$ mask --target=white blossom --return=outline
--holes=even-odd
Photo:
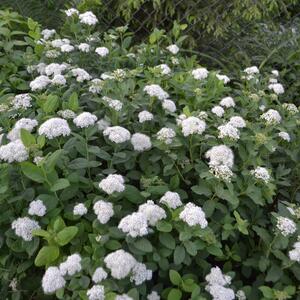
[[[202,209],[202,208],[190,202],[185,205],[183,210],[182,211],[179,216],[179,218],[185,222],[190,226],[201,225],[199,226],[203,229],[206,228],[208,224],[206,218],[205,219],[205,214]]]
[[[123,143],[129,140],[130,140],[131,135],[129,131],[127,129],[120,126],[111,126],[113,127],[108,127],[103,131],[103,135],[108,137],[109,140],[115,143]]]
[[[151,280],[152,278],[152,271],[147,269],[145,264],[137,262],[134,266],[131,272],[131,274],[130,281],[135,283],[135,285],[139,285],[143,283],[144,281]]]
[[[109,254],[105,257],[104,261],[106,265],[106,266],[111,272],[112,277],[118,279],[122,279],[129,275],[129,274],[134,266],[135,266],[136,262],[135,258],[129,253],[125,251],[122,249],[120,249]]]
[[[63,45],[60,47],[61,52],[68,53],[74,51],[75,47],[74,49],[74,46],[67,44]]]
[[[51,42],[51,46],[55,48],[59,48],[63,45],[68,44],[70,44],[70,40],[65,38],[63,39],[56,39],[52,41]]]
[[[115,298],[115,300],[132,300],[134,299],[130,297],[126,294],[121,294],[123,295],[117,295]]]
[[[151,149],[152,145],[151,140],[147,135],[140,133],[136,133],[132,135],[131,139],[131,143],[135,151],[141,152],[146,151],[150,149]]]
[[[107,278],[107,273],[102,267],[98,267],[94,272],[92,278],[93,282],[98,283],[99,283]]]
[[[62,262],[59,266],[60,273],[64,276],[67,275],[71,276],[78,272],[80,272],[82,268],[81,263],[81,257],[79,254],[75,253],[75,254],[68,256],[66,261]]]
[[[209,165],[212,166],[217,166],[224,165],[230,167],[228,168],[232,168],[233,167],[233,163],[234,157],[233,153],[231,149],[225,145],[218,145],[220,146],[215,146],[206,152],[205,157],[209,159],[210,159]]]
[[[16,95],[12,101],[13,108],[16,109],[26,109],[32,106],[31,102],[32,100],[31,96],[28,94],[18,94],[20,95]]]
[[[283,94],[284,92],[284,86],[283,88],[282,84],[278,83],[272,83],[270,84],[269,84],[268,88],[274,92],[275,94],[280,95],[278,94]]]
[[[43,123],[39,128],[38,131],[39,135],[45,135],[48,139],[52,139],[61,136],[67,136],[71,134],[71,131],[69,126],[66,120],[59,118],[51,118]]]
[[[249,75],[258,74],[259,74],[259,69],[255,66],[251,66],[253,67],[249,67],[245,69],[244,68],[244,72]]]
[[[151,97],[156,97],[160,100],[164,100],[168,98],[169,98],[169,94],[162,89],[159,85],[155,84],[150,84],[152,85],[146,85],[143,90]]]
[[[42,201],[38,199],[39,200],[32,201],[29,206],[28,213],[30,215],[35,215],[41,217],[45,215],[46,213],[46,207]]]
[[[151,226],[155,226],[157,222],[167,217],[165,212],[164,209],[155,204],[152,200],[148,200],[147,202],[139,206],[138,211],[146,216],[148,222]]]
[[[93,209],[94,211],[97,216],[97,218],[101,224],[106,224],[114,214],[113,206],[112,203],[101,200],[99,200],[94,204]]]
[[[179,194],[175,192],[168,191],[164,194],[165,195],[161,197],[160,202],[161,203],[165,204],[169,207],[173,209],[177,209],[176,208],[181,206],[182,204],[181,198],[180,198]]]
[[[22,219],[21,217],[16,220],[12,222],[11,226],[17,236],[21,237],[23,240],[27,241],[31,241],[33,237],[32,235],[32,231],[38,229],[40,229],[38,222],[27,217],[23,217]]]
[[[246,127],[246,123],[244,119],[242,117],[238,116],[235,116],[231,117],[228,123],[229,124],[234,127],[237,128],[242,128]]]
[[[281,117],[277,110],[271,109],[269,109],[269,110],[261,115],[261,119],[265,120],[268,125],[277,124],[279,124],[280,123],[282,118]]]
[[[278,136],[285,141],[290,142],[291,139],[289,134],[286,132],[281,131],[281,132],[278,133]]]
[[[250,171],[251,175],[252,175],[257,179],[264,181],[266,183],[268,183],[269,182],[271,178],[269,173],[267,169],[263,167],[256,167],[255,169]]]
[[[179,47],[175,44],[171,44],[173,45],[170,45],[167,47],[166,48],[168,51],[174,55],[176,55],[179,51]]]
[[[216,74],[216,76],[221,82],[222,80],[224,84],[226,84],[230,82],[230,78],[228,76],[219,74]]]
[[[239,130],[235,127],[230,124],[231,123],[227,123],[218,127],[219,133],[218,137],[222,139],[224,138],[228,138],[232,140],[238,140],[240,137]]]
[[[51,81],[52,84],[60,86],[58,85],[64,85],[66,84],[66,80],[64,76],[59,74],[57,75],[55,75]]]
[[[56,32],[55,29],[50,29],[52,30],[48,29],[45,29],[41,31],[42,36],[43,34],[43,39],[46,40],[47,40],[54,35],[55,35]]]
[[[176,135],[175,131],[174,130],[170,128],[165,127],[161,129],[157,132],[157,138],[159,141],[163,141],[166,144],[171,144],[173,140],[173,139]]]
[[[109,53],[109,49],[105,47],[99,47],[95,49],[95,51],[99,56],[104,57],[108,55]]]
[[[82,128],[86,128],[95,124],[97,120],[97,116],[88,112],[82,112],[82,113],[77,116],[77,117],[73,119],[74,124],[78,127]]]
[[[13,141],[5,145],[0,146],[0,160],[3,160],[9,163],[16,162],[21,162],[27,160],[29,157],[28,151],[20,139]]]
[[[90,11],[87,11],[87,12],[80,14],[79,13],[79,17],[80,23],[88,25],[95,25],[98,21],[97,17]]]
[[[124,183],[124,179],[121,175],[113,174],[109,174],[104,180],[103,178],[99,184],[99,187],[105,192],[108,194],[111,194],[115,192],[123,192],[125,189]]]
[[[143,236],[148,234],[148,227],[147,218],[145,214],[139,212],[135,212],[131,214],[126,216],[127,217],[122,218],[118,226],[118,228],[128,235],[134,238],[139,236]]]
[[[289,256],[290,260],[295,261],[299,263],[300,261],[300,243],[299,241],[295,243],[294,242],[293,248],[295,248],[290,251],[289,252]]]
[[[206,274],[205,280],[211,285],[216,285],[223,286],[231,284],[231,277],[227,275],[224,275],[219,267],[212,267],[209,274],[207,276]]]
[[[224,110],[221,106],[214,106],[211,110],[211,112],[218,116],[218,117],[222,117],[223,116],[225,111]]]
[[[65,10],[65,14],[69,17],[73,15],[79,15],[79,11],[78,10],[74,8],[69,8],[71,9]]]
[[[44,293],[49,294],[53,293],[62,288],[65,286],[66,282],[64,278],[62,276],[59,269],[57,267],[53,267],[53,266],[47,269],[42,279],[42,286]]]
[[[242,290],[238,290],[236,293],[237,300],[246,300],[247,299],[244,291]]]
[[[78,82],[82,82],[86,80],[90,80],[91,78],[91,77],[88,72],[87,72],[83,69],[79,68],[75,68],[71,70],[72,75],[75,77]]]
[[[101,92],[103,85],[103,80],[102,80],[98,78],[95,78],[91,80],[90,84],[91,84],[89,88],[89,92],[94,93],[92,94],[97,94]]]
[[[223,98],[220,102],[220,106],[226,107],[227,108],[231,107],[235,107],[235,103],[232,97],[227,97]]]
[[[276,226],[284,237],[285,236],[291,235],[296,232],[297,228],[295,223],[291,219],[284,217],[280,216],[278,217],[277,218],[277,222]]]
[[[73,209],[73,214],[77,216],[81,216],[86,214],[88,210],[87,210],[86,206],[82,203],[78,203],[80,204],[76,204]]]
[[[88,53],[90,50],[90,45],[86,43],[81,43],[78,45],[78,49],[82,52]]]
[[[185,119],[181,122],[182,130],[182,132],[184,136],[188,136],[194,134],[202,134],[206,128],[206,123],[198,118],[193,116],[192,116]]]
[[[138,114],[139,122],[139,123],[143,123],[147,121],[151,121],[153,118],[153,114],[147,111],[142,111]]]
[[[275,77],[279,77],[279,71],[277,70],[272,70],[271,72]]]
[[[152,291],[151,293],[147,295],[147,300],[160,300],[160,297],[156,291]]]
[[[77,116],[76,115],[72,110],[69,109],[65,109],[67,110],[61,110],[56,113],[61,117],[65,119],[73,119]]]
[[[102,99],[108,104],[108,106],[116,111],[121,111],[121,110],[123,106],[122,102],[118,100],[109,98],[109,97],[104,96]]]
[[[65,64],[51,63],[45,67],[45,73],[47,76],[56,75],[60,75],[67,69],[67,65]]]
[[[44,75],[41,75],[37,77],[32,81],[29,83],[31,84],[29,84],[32,91],[36,91],[41,90],[47,87],[51,82],[51,81],[48,77]]]
[[[192,71],[192,77],[193,75],[194,79],[199,80],[206,79],[208,77],[208,73],[209,73],[207,69],[205,68],[198,68]]]
[[[284,103],[283,102],[282,107],[291,114],[293,115],[294,114],[298,113],[299,111],[296,105],[292,103]]]
[[[176,107],[175,103],[172,100],[166,99],[164,101],[163,99],[162,106],[166,111],[173,113],[176,111]]]
[[[21,138],[21,129],[25,129],[30,132],[38,125],[38,123],[35,119],[23,118],[16,122],[12,130],[7,134],[7,138],[11,141],[15,141]]]
[[[235,295],[234,291],[230,288],[225,287],[217,285],[208,285],[207,287],[206,285],[206,290],[211,294],[212,298],[212,300],[233,300],[235,299]]]
[[[87,290],[87,295],[89,300],[104,300],[105,298],[105,293],[104,286],[100,285],[94,285],[93,287]]]
[[[100,119],[97,123],[97,126],[100,131],[103,131],[110,126],[110,122],[104,119]]]
[[[157,66],[156,65],[155,69],[159,70],[162,75],[167,75],[171,73],[171,70],[167,64],[162,64]]]

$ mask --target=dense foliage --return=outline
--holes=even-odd
[[[49,29],[40,32],[36,23],[28,22],[32,37],[35,62],[27,65],[27,71],[31,77],[28,95],[15,90],[13,94],[5,92],[1,98],[0,197],[1,219],[0,234],[1,296],[14,299],[105,299],[169,299],[299,299],[300,260],[299,227],[299,150],[299,109],[285,98],[278,70],[263,74],[254,66],[240,71],[240,78],[234,79],[199,66],[195,57],[184,57],[181,47],[182,39],[174,33],[173,40],[155,30],[147,44],[131,45],[132,36],[123,26],[102,34],[92,31],[98,20],[91,12],[82,14],[70,9],[62,35]],[[28,74],[18,74],[28,81]]]

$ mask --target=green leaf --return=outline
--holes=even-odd
[[[68,105],[69,109],[73,111],[77,111],[79,107],[78,96],[76,92],[73,92],[70,97],[68,103]]]
[[[50,239],[51,237],[50,233],[47,232],[47,231],[40,229],[35,229],[37,230],[33,230],[32,233],[33,236],[39,236],[43,237],[47,239]]]
[[[36,141],[34,136],[27,130],[23,128],[22,127],[20,133],[21,139],[25,147],[29,148],[31,146],[36,144]]]
[[[247,220],[244,220],[242,219],[237,211],[234,211],[234,215],[237,222],[237,226],[239,231],[244,234],[247,235],[249,234],[247,228],[249,224]]]
[[[214,245],[210,245],[206,248],[209,253],[215,256],[219,257],[223,256],[223,253],[221,249]]]
[[[171,232],[172,230],[172,224],[171,224],[166,221],[162,220],[163,221],[159,221],[156,225],[156,229],[157,227],[158,231],[165,232]]]
[[[50,113],[54,112],[57,108],[59,104],[59,100],[57,96],[55,95],[49,95],[46,100],[42,107],[43,109],[46,113]]]
[[[51,172],[54,168],[57,162],[60,158],[64,152],[64,150],[60,149],[58,150],[57,150],[45,158],[44,162],[45,166],[46,173],[47,172]]]
[[[40,267],[41,266],[48,265],[57,259],[59,255],[59,248],[56,246],[46,246],[42,247],[36,257],[34,262],[36,266]]]
[[[275,299],[273,298],[274,296],[273,290],[270,287],[266,286],[262,286],[260,287],[259,288],[259,289],[263,294],[264,297],[268,299]]]
[[[130,185],[126,185],[125,187],[125,191],[123,193],[124,197],[131,202],[136,204],[137,203],[141,203],[145,200],[144,199],[139,190],[134,186]]]
[[[185,248],[183,246],[179,245],[177,246],[176,247],[174,253],[174,263],[177,265],[179,265],[184,261],[185,257]]]
[[[61,246],[63,246],[69,243],[76,235],[78,231],[78,228],[75,226],[68,226],[70,227],[66,227],[59,232],[58,233],[56,237],[57,243]]]
[[[264,279],[268,282],[275,282],[277,281],[282,277],[283,273],[280,267],[274,264],[273,263],[270,269],[267,274],[266,278]]]
[[[171,234],[167,233],[160,233],[159,236],[160,243],[166,247],[166,248],[170,249],[174,250],[176,245],[175,240]]]
[[[150,241],[145,238],[142,238],[134,242],[134,245],[138,250],[149,253],[152,252],[153,248],[151,243],[150,242]]]
[[[55,220],[53,224],[53,228],[55,232],[59,232],[60,231],[66,227],[64,220],[59,216],[55,219]]]
[[[42,171],[39,167],[30,162],[22,162],[21,165],[21,169],[24,175],[30,179],[36,182],[43,183],[45,179]]]
[[[182,297],[182,292],[178,289],[171,289],[171,291],[169,292],[167,300],[180,300]]]
[[[203,182],[201,184],[194,186],[191,188],[193,192],[199,195],[204,195],[208,197],[212,194],[211,190],[207,184]]]
[[[178,286],[179,285],[181,284],[182,280],[180,275],[177,271],[173,270],[170,270],[169,272],[169,276],[170,280],[173,284]]]
[[[70,187],[70,183],[67,179],[63,178],[60,178],[62,179],[58,179],[52,186],[50,190],[53,192],[67,188],[69,185]]]

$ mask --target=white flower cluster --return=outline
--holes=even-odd
[[[60,136],[67,136],[71,134],[71,130],[66,120],[65,120],[61,118],[51,118],[43,123],[39,128],[38,131],[39,135],[45,135],[48,139],[52,139],[56,138]]]
[[[155,67],[155,69],[159,70],[159,72],[163,75],[169,75],[171,72],[171,70],[167,64],[162,64]]]
[[[15,141],[19,139],[20,139],[20,137],[21,129],[25,129],[30,132],[38,125],[38,123],[35,119],[23,118],[16,122],[12,130],[8,133],[7,138],[11,141]]]
[[[101,200],[99,200],[94,204],[93,208],[94,212],[97,216],[97,218],[101,224],[106,224],[114,214],[113,206],[112,203]]]
[[[35,215],[41,217],[45,215],[46,213],[46,207],[43,202],[42,200],[38,199],[39,200],[32,201],[29,206],[28,213],[30,215]]]
[[[284,92],[284,86],[283,88],[282,84],[278,83],[272,83],[270,84],[269,84],[268,88],[274,92],[275,94],[280,95],[278,94],[283,94]]]
[[[281,132],[278,133],[278,135],[281,139],[285,141],[290,142],[291,139],[289,134],[286,132],[281,131]]]
[[[165,127],[161,129],[157,132],[157,139],[160,141],[164,142],[166,144],[171,144],[173,140],[173,139],[176,135],[176,134],[174,130],[170,128]]]
[[[206,123],[202,120],[196,117],[192,116],[185,119],[181,121],[182,132],[185,137],[194,134],[202,134],[206,128]]]
[[[98,283],[99,283],[107,278],[107,273],[102,267],[98,267],[94,272],[92,278],[93,282]]]
[[[65,119],[73,119],[77,116],[76,115],[73,111],[69,109],[64,109],[66,110],[61,110],[56,113],[61,117]]]
[[[33,237],[32,235],[32,231],[38,229],[40,229],[39,223],[27,217],[22,217],[24,218],[19,218],[16,220],[12,222],[11,226],[17,236],[21,237],[23,240],[27,241],[31,241]]]
[[[93,287],[87,290],[87,295],[89,300],[104,300],[105,298],[105,293],[104,286],[100,285],[94,285]]]
[[[236,296],[237,300],[246,300],[247,299],[244,291],[243,290],[239,290],[236,292]]]
[[[193,79],[200,80],[205,79],[207,78],[209,73],[207,69],[205,68],[198,68],[192,71],[192,76],[195,78]]]
[[[55,29],[50,29],[52,30],[48,29],[45,29],[41,31],[42,36],[43,34],[43,39],[46,40],[47,40],[54,35],[55,35],[56,32]]]
[[[258,70],[257,66],[251,66],[253,67],[249,67],[245,69],[244,68],[244,73],[248,74],[245,77],[241,77],[244,78],[247,80],[250,80],[254,78],[255,75],[260,73],[259,68]]]
[[[146,215],[140,212],[132,212],[134,213],[128,215],[120,220],[118,227],[119,229],[128,235],[134,238],[138,237],[139,236],[144,236],[148,234],[148,224]]]
[[[139,206],[138,212],[144,214],[144,215],[146,218],[149,225],[154,226],[155,226],[157,222],[167,217],[165,212],[164,209],[157,205],[151,200],[148,200],[147,202]]]
[[[109,97],[104,96],[102,99],[108,104],[108,106],[116,111],[121,111],[121,110],[123,106],[122,102],[118,100],[109,98]]]
[[[65,286],[66,282],[61,273],[58,267],[54,267],[52,266],[47,269],[42,279],[42,286],[44,293],[49,294],[53,293],[59,289],[63,288]]]
[[[109,121],[104,119],[100,119],[97,123],[97,126],[100,131],[103,131],[110,126],[110,122]]]
[[[225,112],[223,108],[224,107],[218,106],[214,106],[211,110],[212,113],[219,117],[222,117],[223,116]]]
[[[90,11],[87,11],[87,12],[80,14],[79,13],[79,17],[80,23],[85,24],[90,26],[95,25],[98,21],[97,17]]]
[[[105,47],[97,47],[95,50],[95,51],[100,57],[104,57],[108,55],[109,53],[109,49]]]
[[[220,106],[227,108],[234,107],[235,107],[235,103],[232,97],[227,97],[223,98],[220,102]]]
[[[91,84],[89,88],[89,92],[94,93],[92,94],[97,94],[101,92],[103,85],[103,80],[102,80],[98,78],[95,78],[91,80],[90,84]]]
[[[246,123],[244,119],[242,117],[238,116],[234,116],[232,117],[231,117],[228,123],[229,124],[236,128],[242,128],[246,127]]]
[[[298,262],[300,262],[300,243],[299,241],[295,243],[294,242],[293,248],[295,248],[290,251],[289,252],[289,256],[290,260]]]
[[[88,112],[83,112],[73,119],[74,124],[78,127],[82,128],[86,128],[95,124],[97,120],[97,116]]]
[[[256,167],[255,169],[250,171],[251,175],[253,175],[256,179],[261,180],[266,183],[268,183],[269,182],[271,178],[269,173],[267,169],[263,167]]]
[[[73,16],[74,15],[79,15],[79,11],[78,10],[74,8],[69,8],[71,9],[65,10],[65,14],[69,17]]]
[[[151,293],[147,295],[147,300],[160,300],[160,297],[156,291],[152,291]]]
[[[32,91],[37,91],[41,90],[45,88],[51,83],[51,79],[44,75],[42,75],[37,77],[32,81],[31,81],[29,85]]]
[[[139,285],[148,280],[151,280],[152,278],[152,271],[147,269],[145,264],[137,262],[133,268],[132,269],[131,274],[130,281],[135,283],[135,285]]]
[[[185,205],[183,210],[182,211],[179,216],[179,218],[185,222],[190,226],[201,225],[199,226],[203,229],[207,227],[208,223],[205,217],[205,213],[203,212],[202,208],[190,202]]]
[[[110,194],[114,193],[115,192],[122,192],[125,190],[124,179],[121,175],[113,174],[109,174],[104,180],[103,178],[99,184],[100,189],[102,189],[105,193]]]
[[[146,85],[144,88],[144,92],[145,92],[151,97],[156,97],[160,100],[164,100],[168,98],[169,98],[169,94],[162,89],[159,85],[155,84],[150,84],[152,85]]]
[[[77,82],[82,82],[88,80],[92,79],[91,78],[90,74],[83,69],[81,68],[75,68],[71,70],[72,75],[75,77],[76,77]]]
[[[115,298],[115,300],[132,300],[134,299],[130,297],[126,294],[121,294],[123,295],[117,295]]]
[[[229,123],[227,123],[218,127],[219,134],[218,137],[222,139],[224,138],[228,138],[235,141],[239,139],[240,138],[240,134],[238,129]]]
[[[81,257],[79,254],[75,253],[75,254],[68,256],[66,260],[59,265],[59,269],[62,276],[68,275],[71,276],[78,272],[80,272],[82,268],[81,263]]]
[[[75,205],[73,209],[73,214],[76,216],[81,216],[86,214],[88,210],[87,210],[86,206],[82,203],[78,203],[80,204]]]
[[[213,175],[217,178],[218,178],[222,179],[226,181],[230,181],[230,179],[233,175],[232,171],[231,170],[233,166],[234,155],[231,149],[225,145],[218,145],[220,146],[215,146],[206,152],[205,157],[209,159],[210,159],[209,164],[210,170]]]
[[[150,149],[151,149],[152,145],[150,137],[147,136],[147,135],[140,133],[136,133],[132,135],[131,140],[131,144],[132,144],[135,151],[141,152],[146,151]]]
[[[18,94],[20,95],[16,95],[12,101],[13,108],[16,109],[26,109],[32,106],[31,103],[32,99],[30,95],[28,94]]]
[[[164,196],[161,197],[160,202],[166,205],[170,208],[175,209],[178,207],[179,207],[183,204],[182,203],[181,199],[178,193],[174,192],[167,191],[164,195]]]
[[[290,219],[285,217],[280,216],[278,217],[277,218],[277,222],[276,226],[284,237],[285,236],[291,235],[296,232],[297,228],[295,222]]]
[[[281,121],[281,117],[277,110],[271,109],[269,109],[269,110],[261,115],[261,117],[264,121],[265,120],[268,125],[279,124]]]
[[[151,121],[153,118],[153,114],[147,111],[143,111],[138,114],[139,122],[139,123],[143,123],[147,121]]]
[[[224,84],[226,84],[230,82],[230,78],[228,76],[219,74],[216,74],[216,76],[221,82],[222,80]]]
[[[86,43],[80,43],[78,46],[78,48],[81,52],[88,53],[90,50],[90,45]]]
[[[104,260],[106,266],[111,272],[112,277],[116,279],[122,279],[128,276],[133,268],[135,266],[136,262],[135,258],[129,253],[121,249],[107,255]]]
[[[27,160],[29,157],[28,151],[20,139],[13,141],[5,145],[0,146],[0,160],[3,160],[9,163],[16,162],[21,162]]]
[[[45,67],[45,73],[47,76],[56,75],[60,75],[67,69],[67,65],[66,64],[62,64],[52,63],[46,66]]]
[[[295,114],[299,112],[299,111],[296,105],[292,103],[283,103],[282,106],[285,110],[291,114]]]
[[[235,295],[234,291],[230,288],[226,287],[227,286],[231,283],[231,277],[223,274],[219,267],[215,267],[211,268],[210,272],[205,278],[207,282],[205,289],[210,293],[213,298],[213,300],[231,300],[235,299]]]
[[[108,136],[108,139],[113,142],[119,144],[119,143],[123,143],[129,140],[130,140],[131,135],[129,131],[125,128],[120,126],[111,126],[113,127],[108,127],[103,131],[103,135],[106,136]]]
[[[176,111],[176,106],[174,102],[172,100],[166,99],[167,100],[163,100],[162,105],[162,106],[164,109],[164,110],[168,112],[173,113]]]
[[[173,45],[170,45],[167,47],[166,48],[168,51],[174,55],[176,55],[179,51],[179,47],[175,44],[171,44]]]

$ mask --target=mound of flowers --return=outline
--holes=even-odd
[[[285,98],[278,70],[262,75],[256,66],[243,69],[238,80],[200,66],[194,57],[185,57],[180,48],[181,39],[172,42],[168,37],[145,44],[131,46],[133,36],[121,27],[101,35],[94,29],[98,21],[92,12],[81,13],[74,9],[68,9],[66,22],[60,35],[53,30],[43,30],[41,39],[36,41],[35,51],[40,60],[27,68],[32,77],[28,94],[8,95],[1,105],[1,124],[2,128],[0,152],[1,168],[1,234],[4,240],[1,250],[2,265],[12,269],[5,279],[13,293],[20,293],[32,284],[38,299],[47,299],[49,294],[58,299],[118,300],[141,299],[153,300],[202,299],[228,300],[235,299],[289,299],[295,297],[300,275],[300,245],[298,240],[300,211],[297,205],[299,184],[294,181],[299,178],[299,109]]]

